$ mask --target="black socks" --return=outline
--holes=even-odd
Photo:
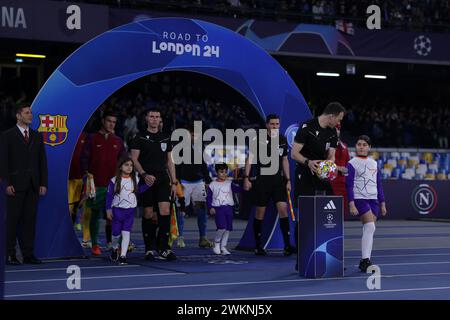
[[[262,227],[262,220],[260,220],[255,217],[253,223],[253,227],[255,240],[255,244],[256,248],[262,247],[261,246]]]
[[[286,247],[290,246],[290,233],[289,218],[287,217],[283,217],[285,218],[280,218],[280,228],[282,232],[285,248]]]

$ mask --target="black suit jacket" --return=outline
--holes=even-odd
[[[31,187],[37,191],[41,185],[47,187],[48,179],[48,175],[47,162],[44,144],[40,134],[36,131],[30,128],[29,133],[30,139],[27,145],[19,127],[15,126],[2,133],[0,140],[0,176],[5,179],[8,186],[12,185],[16,191],[24,191]]]

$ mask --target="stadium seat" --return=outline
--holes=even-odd
[[[377,162],[378,168],[383,168],[384,164],[382,160],[380,159],[376,160]]]
[[[401,154],[401,158],[409,159],[411,156],[410,152],[402,152]]]
[[[444,156],[446,157],[442,157],[441,162],[443,164],[442,166],[448,171],[450,167],[450,153],[448,153]]]
[[[445,158],[447,163],[450,162],[450,153],[446,153]]]
[[[385,168],[383,169],[382,170],[382,175],[383,179],[387,179],[391,176],[391,172],[392,172],[391,168]]]
[[[425,164],[419,164],[416,169],[416,173],[424,175],[427,173],[427,165]]]
[[[414,177],[413,176],[408,174],[405,172],[406,173],[402,173],[401,178],[406,180],[410,180]]]
[[[392,170],[391,177],[393,179],[399,179],[401,175],[401,172],[399,168],[395,168]]]
[[[389,158],[391,159],[388,159],[387,163],[391,165],[393,168],[397,167],[397,160],[393,158]]]
[[[424,178],[424,174],[416,173],[415,178],[413,179],[418,180],[423,180]]]
[[[403,157],[398,160],[398,165],[405,165],[405,166],[407,165],[407,161],[405,157],[404,159]]]
[[[424,179],[427,180],[434,180],[436,179],[436,175],[433,173],[426,173]]]
[[[444,157],[440,157],[438,161],[437,159],[436,161],[439,165],[439,167],[445,167],[446,163],[444,162],[446,162]]]
[[[380,154],[377,152],[375,151],[371,153],[372,160],[373,159],[377,161],[380,157]]]
[[[437,173],[438,171],[438,164],[436,163],[431,163],[430,165],[429,163],[428,169],[433,171],[433,173]]]
[[[392,170],[393,168],[393,166],[391,164],[387,163],[385,163],[383,167],[384,169],[388,169]]]
[[[405,170],[405,174],[409,176],[411,176],[411,178],[415,176],[416,172],[415,173],[415,168],[408,168]]]
[[[408,160],[408,166],[411,167],[415,167],[418,163],[419,165],[419,157],[417,156],[411,156]]]
[[[400,153],[398,152],[391,152],[390,158],[391,157],[393,159],[400,159]]]
[[[437,176],[437,180],[447,180],[447,175],[444,173],[439,173]]]
[[[432,163],[433,161],[433,154],[430,152],[425,152],[422,157],[423,161],[424,159],[426,163]]]

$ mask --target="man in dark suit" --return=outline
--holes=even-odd
[[[6,192],[7,196],[6,205],[6,230],[7,264],[14,265],[20,264],[15,251],[18,226],[20,225],[19,243],[23,257],[23,263],[38,264],[42,262],[34,256],[34,248],[35,228],[38,200],[39,196],[45,196],[47,189],[47,182],[48,176],[46,155],[43,141],[39,133],[29,127],[33,118],[32,112],[29,104],[23,104],[17,108],[16,113],[17,125],[3,133],[0,140],[0,175],[6,182]]]

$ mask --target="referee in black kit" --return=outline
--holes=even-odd
[[[141,204],[144,208],[144,213],[142,219],[142,229],[145,245],[145,260],[154,260],[157,255],[157,250],[159,250],[159,256],[166,260],[175,260],[176,256],[172,250],[170,250],[168,242],[170,229],[170,200],[174,198],[177,183],[175,172],[175,167],[171,155],[172,147],[169,135],[160,131],[160,125],[162,120],[160,111],[156,109],[149,109],[146,113],[147,130],[139,132],[133,141],[130,147],[131,155],[137,171],[142,179],[151,187],[144,192],[141,196]],[[158,226],[152,222],[153,215],[156,214],[152,208],[157,204],[159,209]],[[156,234],[159,226],[159,234],[157,238]],[[159,244],[156,243],[156,239],[159,239]]]
[[[255,242],[255,254],[263,256],[267,254],[262,245],[261,241],[263,220],[267,206],[271,198],[275,205],[280,217],[280,227],[282,232],[284,244],[284,255],[288,256],[295,252],[290,244],[290,232],[289,219],[287,211],[287,195],[291,190],[290,174],[288,158],[288,146],[287,139],[283,136],[279,134],[280,122],[279,116],[275,114],[269,114],[266,119],[267,135],[261,143],[259,136],[253,139],[258,139],[258,150],[261,148],[267,148],[269,158],[271,155],[272,137],[275,138],[277,134],[279,139],[276,149],[279,158],[278,167],[275,173],[270,175],[263,175],[261,169],[270,167],[271,163],[265,164],[261,163],[258,155],[256,158],[256,170],[257,177],[252,186],[249,176],[251,168],[252,158],[256,155],[249,154],[246,160],[244,180],[244,190],[250,190],[253,186],[253,199],[256,206],[255,217],[253,221],[253,226]]]
[[[318,117],[307,121],[301,125],[295,137],[291,152],[291,157],[296,163],[294,193],[295,197],[294,204],[296,208],[299,195],[310,196],[321,194],[333,195],[333,192],[330,183],[320,179],[315,175],[319,163],[324,160],[330,160],[334,162],[338,139],[336,127],[343,119],[345,113],[345,109],[339,102],[332,102],[327,105],[322,114]],[[298,247],[298,226],[295,227],[295,237]]]

